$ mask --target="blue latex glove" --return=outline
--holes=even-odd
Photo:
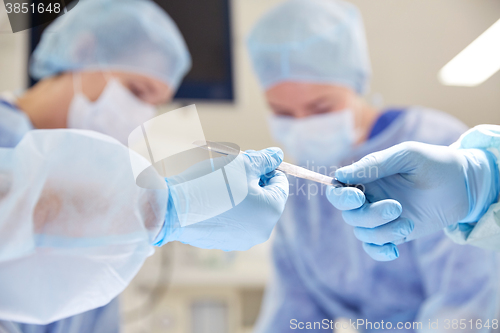
[[[477,222],[492,203],[496,201],[499,191],[498,171],[494,155],[487,151],[476,149],[457,149],[444,146],[437,146],[414,142],[406,142],[385,150],[368,155],[356,163],[337,170],[336,176],[341,182],[365,184],[365,196],[357,188],[329,188],[327,195],[330,202],[337,208],[343,210],[343,218],[349,224],[355,226],[354,232],[357,238],[362,241],[365,251],[374,259],[382,261],[396,259],[399,255],[396,245],[442,229],[458,222]]]
[[[155,245],[160,246],[168,242],[175,240],[201,248],[228,250],[246,250],[267,240],[271,232],[282,213],[288,196],[289,185],[286,177],[282,172],[274,170],[282,163],[284,153],[278,148],[269,148],[261,151],[248,151],[239,156],[245,161],[246,178],[241,176],[242,186],[248,186],[248,193],[241,203],[221,214],[201,222],[181,227],[171,195],[169,200],[165,225],[157,239]]]

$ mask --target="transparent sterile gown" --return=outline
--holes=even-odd
[[[153,253],[152,243],[164,223],[168,192],[167,188],[155,190],[141,188],[136,185],[130,164],[130,155],[128,149],[113,139],[95,132],[75,130],[30,130],[29,122],[23,114],[10,112],[0,107],[0,142],[11,140],[17,136],[22,139],[13,148],[0,148],[0,319],[28,323],[48,323],[107,304],[123,290],[141,267],[145,259]],[[158,182],[164,182],[164,178],[158,177]]]

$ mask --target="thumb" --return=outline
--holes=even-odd
[[[262,187],[265,194],[270,197],[277,202],[282,203],[282,207],[284,210],[284,205],[288,197],[289,193],[289,184],[288,179],[284,173],[277,171],[268,181],[266,186]]]
[[[358,189],[354,187],[348,187],[338,188],[333,186],[329,186],[326,192],[326,196],[330,203],[336,208],[340,210],[349,210],[356,209],[360,207],[364,204],[366,199],[364,193]]]
[[[253,171],[259,176],[267,174],[273,171],[280,165],[283,160],[284,154],[280,148],[273,147],[258,151],[254,151],[250,150],[243,153],[248,157],[252,171]]]
[[[345,167],[336,170],[335,177],[342,182],[352,184],[362,184],[371,182],[375,180],[399,173],[404,173],[412,170],[415,166],[415,162],[412,158],[412,142],[406,142],[394,146],[384,150],[367,155],[357,162]]]

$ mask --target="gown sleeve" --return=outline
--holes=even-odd
[[[113,139],[95,132],[74,130],[35,130],[29,132],[15,148],[0,148],[0,319],[26,323],[43,324],[51,322],[107,304],[125,288],[141,267],[145,259],[153,253],[152,242],[164,224],[168,189],[149,190],[137,187],[131,168],[131,159],[141,158]],[[158,182],[165,181],[158,175]]]
[[[500,249],[500,204],[497,197],[497,202],[491,205],[487,211],[477,223],[471,224],[466,224],[462,223],[448,227],[445,231],[452,240],[460,244],[468,244],[499,251]],[[490,151],[496,158],[497,167],[500,160],[500,126],[494,125],[479,125],[464,133],[458,141],[452,145],[457,148],[464,149],[482,149]],[[499,173],[495,177],[498,185]]]

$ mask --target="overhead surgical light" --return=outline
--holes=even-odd
[[[438,75],[440,82],[445,85],[473,87],[483,83],[500,69],[500,19],[489,28],[441,69]]]

